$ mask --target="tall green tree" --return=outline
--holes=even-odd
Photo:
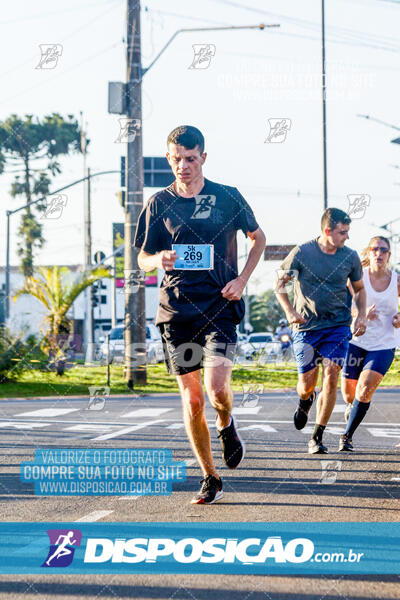
[[[86,272],[78,273],[73,277],[68,267],[52,266],[54,267],[38,267],[34,275],[26,278],[23,287],[15,293],[14,300],[23,295],[29,295],[40,301],[46,309],[45,324],[45,336],[42,343],[42,349],[52,357],[56,365],[58,374],[63,374],[65,359],[63,352],[63,346],[70,332],[71,322],[66,314],[78,296],[88,287],[102,278],[110,278],[111,276],[107,268],[103,266],[98,266]]]
[[[50,177],[55,176],[61,172],[60,164],[57,159],[68,154],[81,151],[81,131],[77,121],[73,115],[68,115],[66,119],[56,112],[40,119],[31,115],[26,115],[22,118],[13,114],[4,121],[0,121],[0,173],[4,171],[5,166],[9,166],[12,173],[17,173],[9,191],[12,197],[23,197],[26,204],[48,194],[51,181]],[[26,277],[33,276],[34,250],[43,247],[42,224],[37,220],[46,207],[46,202],[40,202],[33,206],[28,206],[23,213],[18,232],[19,236],[18,253],[21,258],[21,264],[23,272]]]

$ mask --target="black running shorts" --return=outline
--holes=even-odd
[[[168,373],[176,375],[181,375],[196,371],[205,366],[215,366],[233,363],[237,339],[236,324],[233,319],[226,315],[226,310],[222,315],[190,322],[162,323],[158,326],[162,337],[165,361]]]

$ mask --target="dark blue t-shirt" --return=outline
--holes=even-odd
[[[231,306],[234,319],[238,322],[243,318],[244,311],[243,300],[239,302],[229,301],[221,295],[222,288],[238,275],[236,231],[241,230],[246,234],[259,228],[251,208],[236,188],[215,183],[205,179],[204,187],[196,197],[184,198],[176,193],[173,185],[153,195],[142,211],[137,226],[134,244],[150,254],[172,249],[172,244],[212,244],[214,248],[214,267],[210,270],[173,270],[165,273],[160,289],[159,304],[156,323],[192,321],[193,319],[208,318]]]

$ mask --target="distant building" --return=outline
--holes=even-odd
[[[15,302],[13,297],[18,289],[22,287],[25,278],[18,267],[12,266],[10,270],[10,317],[7,324],[12,332],[19,333],[23,331],[27,334],[38,335],[44,327],[45,322],[46,310],[43,304],[33,297],[28,295],[22,295]],[[95,332],[95,342],[99,336],[111,328],[111,311],[112,279],[105,278],[101,280],[100,304],[94,308]],[[68,317],[74,321],[74,333],[83,336],[83,325],[85,317],[85,294],[81,293],[73,304],[71,309],[68,313]],[[146,319],[155,319],[158,305],[158,285],[157,286],[146,286]],[[124,287],[116,287],[116,312],[117,322],[124,320]],[[5,266],[0,266],[0,302],[1,306],[0,315],[0,323],[4,321]],[[77,272],[81,269],[81,265],[66,265],[70,270],[72,274]],[[159,285],[161,277],[160,272],[157,279]]]

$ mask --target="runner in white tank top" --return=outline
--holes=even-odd
[[[363,280],[367,298],[367,328],[365,334],[351,339],[342,374],[342,396],[348,404],[345,415],[347,426],[345,433],[341,436],[339,444],[339,451],[353,451],[352,436],[366,414],[375,391],[393,362],[396,347],[400,345],[400,316],[399,307],[400,285],[400,276],[388,268],[388,263],[390,256],[390,243],[387,238],[379,236],[371,239],[368,247],[363,252]]]

